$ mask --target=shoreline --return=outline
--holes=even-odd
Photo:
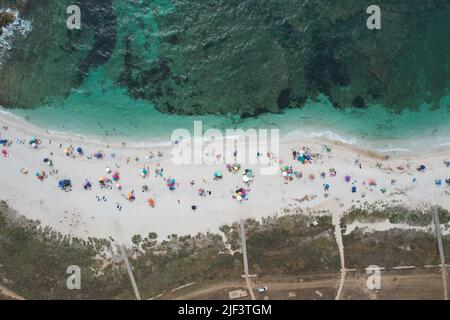
[[[276,160],[301,172],[304,177],[287,182],[278,171],[276,175],[262,176],[258,166],[244,165],[238,174],[228,173],[224,165],[175,165],[170,158],[170,146],[158,146],[148,147],[116,143],[99,142],[84,138],[55,134],[0,111],[0,138],[12,141],[12,146],[5,147],[7,155],[1,156],[0,163],[5,170],[0,188],[1,200],[6,200],[9,206],[28,218],[39,220],[44,226],[48,225],[65,234],[86,238],[90,236],[104,238],[112,237],[125,243],[130,243],[132,235],[156,232],[161,239],[171,234],[195,234],[199,232],[217,232],[221,225],[235,222],[242,218],[260,218],[277,215],[283,215],[286,208],[302,210],[305,214],[314,212],[327,211],[334,215],[340,215],[352,206],[364,203],[388,202],[400,202],[413,207],[428,205],[431,192],[437,203],[446,209],[450,208],[449,186],[444,183],[440,186],[435,186],[435,179],[445,179],[450,177],[450,170],[443,164],[449,155],[449,148],[444,147],[431,152],[404,155],[399,153],[383,154],[355,145],[350,145],[321,138],[281,141],[280,152]],[[243,168],[252,168],[255,172],[255,180],[250,184],[248,201],[240,202],[232,198],[235,189],[245,186],[242,180]],[[111,177],[105,171],[106,167],[120,171],[122,189],[118,190],[114,184],[110,190],[99,189],[98,176]],[[311,164],[302,164],[292,158],[292,150],[298,150],[304,146],[310,148],[317,156]],[[67,146],[80,144],[86,152],[84,156],[66,156],[63,151]],[[71,179],[72,191],[67,193],[57,188],[60,179]],[[85,156],[102,149],[106,156],[101,160],[89,159]],[[37,150],[30,147],[27,141],[33,137],[43,140]],[[177,179],[176,191],[169,191],[166,185],[169,178]],[[33,174],[41,170],[46,171],[47,177],[40,182]],[[130,190],[135,190],[136,200],[129,203],[125,197]],[[222,181],[215,181],[212,176],[217,170],[224,173]],[[138,173],[144,166],[149,169],[148,177],[142,178]],[[92,190],[88,191],[83,189],[85,178],[92,182]],[[199,187],[211,191],[211,195],[198,196]],[[51,169],[41,161],[49,157],[55,164]],[[416,166],[426,163],[427,172],[417,172]],[[146,202],[147,197],[154,199],[157,205],[152,209]],[[377,180],[377,186],[369,186],[368,179]],[[142,185],[148,185],[149,192],[141,192]],[[337,173],[334,177],[328,172],[333,167]],[[161,176],[154,173],[162,168],[165,173]],[[346,174],[352,177],[350,182],[343,181]],[[325,192],[323,184],[330,184],[330,189]],[[324,151],[324,145],[330,146],[331,152]],[[352,185],[358,189],[354,194],[351,190]],[[27,174],[20,173],[23,168],[28,170]],[[309,175],[315,175],[315,180],[308,179]],[[325,179],[320,177],[322,171],[326,174]],[[154,153],[154,158],[148,158],[149,153]],[[108,201],[99,201],[104,196]],[[361,167],[354,164],[357,160]],[[50,172],[57,169],[57,173]]]
[[[80,143],[99,144],[106,146],[117,147],[121,147],[125,146],[132,149],[151,148],[161,148],[173,146],[173,142],[169,140],[165,140],[161,137],[155,142],[146,142],[142,139],[134,141],[134,138],[111,135],[89,134],[82,134],[77,132],[67,131],[67,132],[45,128],[28,120],[21,116],[16,114],[1,106],[0,107],[0,117],[12,122],[14,126],[19,127],[30,134],[42,135],[47,138],[58,138]],[[414,155],[419,151],[401,147],[397,144],[408,143],[412,143],[419,136],[408,139],[401,138],[395,139],[367,139],[367,141],[359,141],[355,138],[348,138],[329,130],[307,133],[303,133],[297,130],[292,130],[280,135],[280,144],[291,144],[297,141],[321,141],[325,143],[337,143],[348,147],[382,156],[403,156]],[[447,142],[441,143],[434,145],[427,144],[428,149],[419,149],[422,151],[437,153],[450,151],[450,134]],[[384,147],[374,146],[375,143],[385,146]],[[224,137],[221,139],[226,139],[229,137]],[[187,129],[192,132],[191,128]],[[390,145],[395,142],[394,146]]]

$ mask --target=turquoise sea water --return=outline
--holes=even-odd
[[[369,144],[380,149],[417,149],[450,143],[450,95],[442,98],[439,105],[431,110],[429,106],[423,104],[418,111],[410,111],[407,107],[400,113],[393,113],[383,106],[373,105],[363,109],[350,108],[338,109],[332,106],[326,97],[322,96],[314,101],[309,101],[302,109],[288,109],[280,114],[264,114],[254,118],[240,119],[239,116],[225,115],[188,116],[163,114],[156,110],[149,101],[133,99],[127,94],[127,89],[116,84],[111,79],[116,77],[123,63],[124,41],[118,41],[109,61],[100,67],[92,69],[82,85],[74,90],[66,97],[34,109],[9,109],[14,113],[50,130],[96,136],[106,136],[150,144],[169,141],[173,130],[180,128],[193,129],[193,121],[203,121],[204,129],[211,128],[225,129],[242,128],[280,128],[282,136],[290,137],[305,136],[311,137],[323,136],[352,143]],[[147,7],[144,1],[134,1],[139,5],[132,5],[125,1],[115,1],[113,8],[117,19],[118,29],[117,39],[122,39],[131,35],[134,41],[134,49],[143,47],[141,55],[149,64],[159,57],[158,27],[154,15],[163,15],[175,10],[170,0],[153,1],[152,6]],[[146,45],[148,38],[153,39],[150,46]],[[131,17],[141,17],[136,20]]]
[[[365,109],[337,109],[323,96],[315,101],[309,101],[302,109],[289,109],[281,114],[264,114],[254,118],[241,119],[236,116],[211,115],[199,116],[171,115],[160,113],[146,101],[132,99],[126,94],[126,90],[115,85],[105,79],[105,68],[101,68],[91,74],[83,86],[75,90],[62,103],[33,109],[12,109],[14,113],[26,118],[31,122],[55,131],[74,133],[91,136],[107,136],[125,140],[151,144],[170,141],[173,130],[180,128],[185,128],[193,132],[193,121],[203,121],[203,129],[214,128],[220,129],[279,128],[282,136],[287,138],[324,136],[333,139],[364,145],[368,143],[381,149],[419,149],[432,146],[438,146],[450,142],[450,95],[442,99],[439,107],[432,110],[426,104],[416,111],[405,110],[400,113],[393,113],[381,106],[372,105]]]

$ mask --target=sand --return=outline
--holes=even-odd
[[[284,214],[284,208],[302,208],[306,213],[321,210],[339,215],[354,205],[358,206],[365,202],[370,203],[385,202],[417,207],[431,205],[433,201],[446,209],[450,209],[450,187],[445,184],[445,179],[450,177],[450,170],[444,163],[450,156],[449,150],[444,148],[420,154],[390,154],[388,160],[385,155],[363,148],[323,139],[300,139],[280,142],[280,154],[275,156],[285,165],[290,165],[304,174],[287,184],[279,171],[276,175],[261,175],[258,166],[243,165],[238,175],[228,172],[224,164],[204,165],[175,165],[170,157],[173,146],[140,147],[113,141],[104,141],[48,132],[23,120],[5,113],[0,113],[0,138],[12,141],[10,146],[0,148],[6,150],[7,156],[0,155],[1,180],[0,189],[0,200],[5,200],[13,208],[28,218],[35,219],[65,234],[81,237],[109,237],[128,244],[134,234],[145,235],[155,231],[161,239],[171,234],[185,235],[200,232],[218,232],[221,225],[238,221],[242,218],[258,218]],[[244,168],[254,168],[255,178],[249,187],[250,191],[248,200],[240,202],[231,197],[237,187],[245,187],[241,177]],[[122,190],[101,190],[98,183],[99,176],[112,177],[104,171],[108,167],[120,171]],[[299,150],[303,147],[307,147],[320,156],[310,164],[303,164],[293,159],[292,150]],[[71,192],[65,192],[58,188],[58,179],[70,178],[73,186]],[[70,146],[83,148],[84,155],[67,156],[63,150]],[[164,178],[175,177],[177,184],[176,191],[169,191]],[[103,150],[105,158],[100,160],[86,158],[98,150]],[[142,178],[138,171],[145,166],[151,170],[148,178]],[[41,182],[34,174],[43,169],[49,176]],[[124,196],[131,190],[135,191],[136,201],[128,202]],[[35,149],[28,144],[31,138],[41,139],[41,144]],[[91,190],[84,190],[83,184],[86,178],[94,184]],[[223,171],[223,179],[216,182],[213,178],[217,170]],[[198,195],[199,187],[212,192],[204,198]],[[428,169],[424,172],[418,172],[415,167],[424,163]],[[164,176],[155,176],[154,170],[164,168]],[[377,186],[368,186],[368,178],[376,179]],[[147,202],[150,196],[157,205],[152,209]],[[53,168],[43,162],[44,158],[52,159]],[[337,173],[334,178],[329,175],[329,168],[334,168]],[[150,192],[142,192],[142,185],[149,185]],[[348,184],[343,178],[349,174],[353,179]],[[435,179],[442,179],[442,186],[435,186]],[[325,193],[323,187],[326,183],[330,185],[329,191]],[[352,184],[358,188],[356,193],[351,192]],[[97,197],[105,197],[107,201],[97,201]],[[331,148],[331,152],[324,150],[324,144]],[[315,175],[314,182],[307,177],[311,174]],[[327,172],[324,179],[320,177],[320,172]],[[24,168],[28,170],[28,175],[21,172]],[[190,209],[194,204],[198,210]],[[153,152],[154,158],[147,158]],[[53,169],[59,173],[50,174]],[[355,164],[356,159],[362,165]],[[122,210],[117,210],[117,203]]]

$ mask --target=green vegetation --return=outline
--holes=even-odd
[[[239,223],[231,225],[223,225],[220,229],[224,234],[231,248],[226,247],[222,236],[210,233],[181,237],[173,235],[166,240],[160,243],[150,238],[151,234],[136,245],[133,250],[138,254],[132,262],[136,279],[141,284],[140,289],[148,296],[153,296],[184,284],[195,282],[240,278],[243,272]],[[308,272],[338,271],[339,259],[335,242],[332,233],[333,228],[330,216],[312,217],[297,215],[264,219],[260,222],[250,218],[246,222],[246,231],[249,265],[252,273],[256,273],[260,275],[269,274],[295,274]]]
[[[91,238],[87,241],[65,236],[48,228],[42,228],[38,223],[17,216],[4,202],[0,202],[0,283],[9,289],[28,299],[130,299],[134,298],[127,273],[121,260],[114,252],[112,241]],[[163,241],[158,241],[156,233],[152,232],[146,237],[139,235],[132,237],[132,247],[126,250],[142,297],[147,298],[152,297],[191,282],[199,283],[212,280],[240,279],[243,269],[240,248],[239,224],[221,227],[231,248],[227,247],[222,235],[210,233],[184,236],[172,235]],[[332,233],[332,225],[330,216],[312,217],[295,215],[265,219],[260,222],[247,219],[246,224],[249,261],[252,272],[263,274],[294,274],[305,272],[337,271],[339,259]],[[81,290],[67,290],[66,281],[70,275],[65,272],[70,265],[80,266],[82,275]]]
[[[152,233],[133,247],[135,253],[134,257],[130,261],[133,267],[135,277],[142,295],[147,297],[151,297],[188,283],[231,278],[239,278],[242,271],[242,261],[239,255],[232,255],[226,250],[221,236],[211,233],[180,237],[176,235],[172,235],[166,240],[159,243],[155,238],[156,234]]]
[[[350,234],[343,236],[347,267],[352,268],[364,268],[370,265],[376,265],[386,267],[412,265],[419,266],[440,264],[436,237],[432,231],[434,227],[433,216],[433,208],[429,207],[421,210],[407,208],[403,206],[392,206],[376,204],[360,208],[355,207],[348,211],[341,221],[344,233],[348,225],[356,221],[360,222],[369,223],[388,221],[393,224],[404,224],[414,227],[430,227],[424,230],[408,230],[394,229],[386,231],[366,232],[358,228]],[[450,213],[439,206],[439,213],[440,223],[446,227],[450,220]],[[449,252],[448,245],[450,237],[443,237],[445,250]]]
[[[425,227],[431,225],[433,222],[433,215],[432,208],[427,208],[423,210],[407,208],[399,205],[390,207],[386,206],[379,207],[374,205],[363,208],[357,208],[355,207],[348,211],[341,221],[344,224],[350,224],[355,221],[368,223],[379,222],[387,220],[393,224],[407,224],[411,226]],[[447,224],[450,220],[450,212],[440,207],[438,208],[439,216],[441,224]]]
[[[92,238],[86,241],[65,236],[48,228],[43,228],[36,222],[17,216],[4,202],[0,202],[0,284],[28,299],[134,299],[133,293],[124,264],[111,241]],[[220,227],[222,234],[206,233],[185,236],[171,235],[161,242],[153,231],[146,236],[136,235],[132,237],[132,246],[126,250],[142,297],[147,299],[191,282],[201,283],[214,280],[240,279],[243,271],[239,223]],[[338,272],[340,263],[338,249],[333,235],[334,229],[330,215],[319,215],[294,214],[263,219],[259,221],[252,219],[246,221],[246,235],[250,271],[259,275],[299,275]],[[372,264],[384,266],[439,264],[435,235],[424,232],[396,230],[381,232],[363,233],[360,229],[343,236],[347,267],[352,268],[364,268]],[[398,207],[385,211],[352,210],[342,221],[344,227],[355,220],[390,219],[401,222],[405,221],[424,226],[431,221],[419,216],[417,212]],[[80,266],[82,275],[81,290],[67,290],[66,281],[69,276],[66,271],[70,265]],[[449,222],[449,213],[441,209],[442,222]],[[446,236],[443,241],[448,255],[450,237]]]
[[[246,221],[246,230],[249,266],[252,272],[260,275],[269,274],[292,274],[326,272],[331,271],[336,273],[339,269],[339,255],[333,234],[334,230],[330,216],[315,217],[302,215],[288,215],[277,218],[270,218],[264,219],[260,222],[251,219]],[[222,229],[234,250],[240,247],[239,224],[235,224],[231,227],[223,227]]]
[[[121,266],[101,255],[111,244],[106,240],[90,239],[86,241],[65,236],[50,229],[40,227],[38,223],[27,220],[18,221],[4,202],[0,202],[0,282],[18,294],[26,298],[43,299],[110,299],[120,296],[125,298],[127,295],[120,295],[123,284],[125,272]],[[81,268],[82,282],[81,281],[82,290],[67,290],[66,281],[70,275],[65,273],[69,265],[76,265]]]
[[[418,231],[394,229],[394,230],[365,233],[361,230],[357,230],[343,237],[346,259],[346,264],[348,268],[355,268],[359,269],[374,265],[388,268],[398,266],[407,266],[412,265],[422,267],[425,265],[439,265],[439,256],[436,239],[433,234]]]

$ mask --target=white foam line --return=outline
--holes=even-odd
[[[19,10],[5,9],[0,8],[0,14],[5,12],[13,14],[15,17],[15,21],[7,26],[2,28],[2,33],[0,36],[0,67],[4,61],[4,58],[8,58],[8,52],[13,48],[12,44],[16,35],[25,36],[32,30],[31,21],[25,20],[20,18]]]

